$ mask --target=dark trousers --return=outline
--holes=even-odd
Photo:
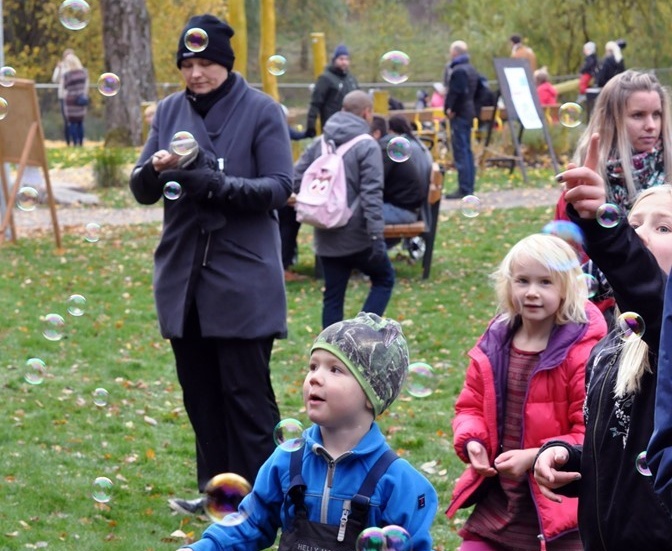
[[[68,129],[70,137],[72,141],[73,145],[78,146],[76,145],[83,146],[84,128],[83,121],[78,121],[76,122],[70,122],[68,125]]]
[[[471,147],[471,136],[472,122],[461,117],[455,117],[450,120],[451,132],[451,145],[453,153],[453,158],[456,169],[458,173],[458,184],[459,190],[462,195],[470,195],[474,193],[475,181],[475,169],[473,155]]]
[[[252,485],[259,469],[274,449],[273,432],[280,418],[271,382],[269,364],[274,338],[248,340],[241,339],[201,338],[196,310],[192,308],[187,320],[184,338],[171,340],[176,362],[178,379],[183,391],[184,404],[196,437],[197,474],[199,492],[203,491],[208,481],[217,474],[228,472],[238,473]]]
[[[373,263],[368,260],[372,250],[370,248],[361,252],[341,257],[319,257],[322,265],[325,283],[323,295],[322,325],[324,329],[333,323],[343,320],[344,314],[344,301],[348,283],[353,269],[357,269],[370,278],[370,291],[361,310],[382,316],[391,297],[395,279],[395,271],[387,255],[382,262]]]
[[[295,263],[298,254],[297,239],[301,224],[296,220],[296,212],[293,206],[286,205],[278,210],[280,234],[281,236],[281,251],[283,268],[286,270]]]

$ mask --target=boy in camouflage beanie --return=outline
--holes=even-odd
[[[406,342],[399,323],[368,313],[361,313],[354,318],[335,323],[322,331],[311,347],[308,373],[302,386],[307,415],[314,424],[303,432],[300,448],[289,453],[280,445],[262,467],[252,489],[239,506],[240,524],[215,523],[205,531],[201,540],[183,548],[195,551],[213,551],[224,549],[258,551],[274,545],[278,528],[283,531],[277,548],[281,551],[297,549],[354,550],[359,536],[366,527],[402,526],[412,538],[403,548],[415,551],[429,551],[433,549],[430,530],[438,507],[438,497],[430,482],[406,460],[396,456],[374,419],[398,397],[408,371],[408,351]]]
[[[311,349],[311,354],[317,349],[326,350],[341,360],[358,381],[374,410],[374,416],[380,415],[398,396],[408,374],[409,357],[407,344],[400,325],[394,320],[380,318],[377,314],[361,312],[355,318],[335,323],[323,330],[315,341]]]

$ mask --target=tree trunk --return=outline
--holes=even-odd
[[[228,5],[228,22],[234,30],[235,34],[231,41],[236,59],[233,68],[247,78],[248,53],[247,20],[244,0],[229,0]]]
[[[105,97],[106,140],[133,145],[140,145],[142,140],[142,123],[141,102],[157,100],[151,48],[151,26],[145,0],[101,0],[105,70],[118,75],[122,86],[115,96]],[[92,79],[98,78],[92,75]]]
[[[262,0],[261,5],[260,41],[259,64],[263,91],[278,101],[279,99],[278,89],[276,76],[270,72],[267,67],[268,59],[275,54],[276,42],[276,36],[275,9],[274,0]]]

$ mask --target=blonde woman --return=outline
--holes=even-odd
[[[70,138],[74,146],[83,146],[84,126],[83,124],[87,109],[88,101],[88,87],[89,83],[87,70],[83,67],[79,58],[72,51],[65,56],[63,63],[63,86],[65,95],[64,98],[64,115],[67,122]]]

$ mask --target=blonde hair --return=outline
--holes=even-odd
[[[649,348],[646,342],[640,338],[628,339],[623,343],[618,365],[617,378],[614,390],[615,397],[622,397],[628,394],[638,392],[641,385],[641,379],[645,372],[652,372],[649,360]],[[666,194],[672,198],[672,185],[667,184],[645,189],[638,195],[629,215],[631,217],[642,200],[653,195],[661,195]],[[614,319],[618,319],[620,312],[616,309]]]
[[[74,53],[75,52],[70,52],[65,55],[63,62],[64,72],[66,72],[84,68],[80,60]]]
[[[626,104],[631,95],[636,92],[656,92],[660,96],[662,113],[660,136],[663,147],[663,160],[667,182],[672,172],[672,120],[670,114],[670,97],[668,91],[653,74],[632,70],[628,70],[610,79],[599,94],[590,120],[578,143],[573,162],[581,166],[584,164],[591,136],[595,133],[600,134],[598,174],[607,182],[606,161],[615,154],[621,162],[630,203],[637,194],[632,173],[632,145],[629,140],[626,128]]]
[[[623,58],[620,46],[614,41],[608,41],[605,45],[605,53],[611,53],[618,64]]]
[[[587,323],[585,304],[587,297],[587,287],[582,278],[582,272],[576,251],[564,240],[556,236],[548,234],[533,234],[521,240],[512,247],[492,276],[498,301],[498,312],[509,325],[513,325],[518,315],[517,306],[512,298],[513,266],[531,260],[538,262],[550,271],[552,281],[560,286],[561,303],[555,315],[555,324],[562,325],[570,322],[579,323]]]

